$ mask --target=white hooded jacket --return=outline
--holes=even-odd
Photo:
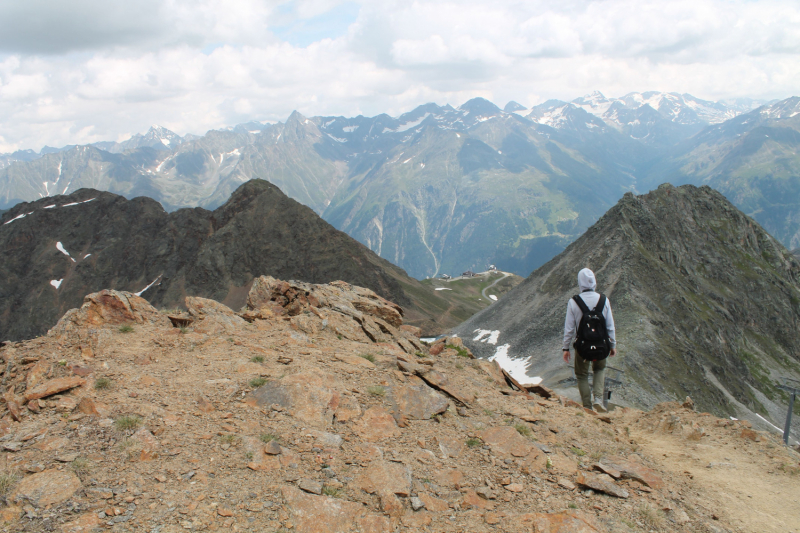
[[[593,272],[589,268],[584,268],[578,274],[578,284],[581,291],[580,297],[583,299],[589,309],[594,309],[600,298],[600,294],[595,292],[596,286],[596,280]],[[567,313],[565,322],[562,349],[566,351],[570,349],[570,345],[574,339],[583,314],[579,306],[574,300],[570,299],[568,305]],[[615,329],[610,301],[606,297],[606,303],[602,312],[606,322],[606,326],[612,348],[616,347]]]

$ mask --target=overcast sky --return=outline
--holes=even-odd
[[[475,96],[486,97],[502,107],[510,99],[529,107],[552,97],[567,100],[598,90],[609,96],[648,90],[687,92],[711,100],[741,97],[780,99],[800,94],[800,4],[797,0],[751,1],[725,0],[573,0],[395,1],[343,2],[335,0],[5,0],[0,3],[0,151],[124,139],[157,123],[183,135],[253,120],[283,121],[295,109],[306,115],[400,114],[428,101],[456,106]]]

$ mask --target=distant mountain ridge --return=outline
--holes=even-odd
[[[252,280],[261,274],[318,283],[342,280],[372,289],[406,309],[406,323],[420,325],[426,333],[434,334],[458,323],[449,314],[450,303],[353,239],[321,220],[312,210],[285,196],[277,187],[262,180],[252,180],[240,186],[227,202],[212,212],[201,208],[183,209],[168,214],[157,202],[142,196],[129,201],[118,195],[84,188],[69,195],[18,205],[0,219],[0,339],[30,338],[47,331],[66,310],[80,306],[85,295],[105,287],[141,294],[158,307],[180,308],[187,294],[215,299],[237,309],[243,305]]]
[[[608,364],[625,371],[625,389],[615,393],[627,403],[638,407],[691,396],[700,409],[735,416],[744,409],[767,415],[779,422],[785,415],[785,397],[776,385],[780,376],[800,378],[800,262],[778,242],[712,188],[663,185],[644,196],[626,195],[582,236],[492,306],[476,314],[455,330],[477,355],[529,363],[528,375],[542,377],[547,385],[556,386],[571,373],[560,357],[566,307],[570,297],[578,293],[577,273],[584,266],[595,270],[599,291],[607,295],[612,303],[619,353]]]
[[[569,103],[552,100],[530,110],[512,101],[503,110],[485,99],[475,98],[457,108],[428,103],[398,117],[305,117],[295,111],[284,123],[268,124],[253,122],[183,138],[159,126],[122,143],[99,143],[26,156],[0,169],[0,208],[85,187],[106,190],[128,197],[147,196],[157,200],[169,211],[194,205],[212,209],[223,204],[239,185],[255,177],[268,180],[330,222],[417,278],[485,269],[489,263],[524,276],[551,258],[584,231],[627,191],[644,191],[665,181],[701,184],[710,181],[790,247],[800,247],[800,195],[790,195],[797,178],[791,158],[796,119],[781,111],[790,99],[748,112],[782,128],[782,153],[775,159],[767,149],[759,155],[761,172],[752,174],[752,161],[739,158],[712,175],[688,170],[705,165],[708,149],[692,150],[693,142],[736,124],[755,102],[706,102],[687,95],[647,92],[609,100],[597,92]],[[717,141],[713,151],[731,152],[738,139],[728,136]],[[783,168],[788,160],[787,175],[776,175],[772,168]],[[726,180],[740,171],[750,173],[727,184]]]

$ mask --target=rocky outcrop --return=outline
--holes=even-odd
[[[371,290],[341,281],[336,281],[326,284],[313,284],[295,281],[282,281],[269,276],[262,276],[254,280],[247,298],[247,309],[239,315],[248,321],[286,316],[297,329],[309,333],[316,333],[326,328],[343,337],[356,341],[367,341],[396,344],[409,354],[427,351],[413,330],[403,329],[403,308],[381,297]]]
[[[51,330],[50,334],[59,336],[64,334],[91,326],[116,326],[128,324],[146,324],[166,327],[170,325],[169,320],[156,309],[145,299],[129,292],[113,290],[102,290],[85,296],[83,305],[79,308],[69,310]]]
[[[778,426],[786,410],[776,386],[779,376],[793,376],[800,359],[800,262],[774,238],[712,188],[664,185],[643,196],[628,194],[564,252],[532,274],[513,291],[454,330],[479,357],[504,358],[506,364],[528,362],[528,376],[539,376],[550,386],[570,377],[570,370],[559,357],[567,302],[577,291],[577,271],[587,266],[595,272],[600,292],[607,294],[612,304],[620,353],[608,363],[624,371],[625,387],[613,397],[634,406],[652,406],[659,402],[691,396],[700,410],[755,419],[753,412],[770,413]]]

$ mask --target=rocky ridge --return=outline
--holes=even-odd
[[[784,531],[797,526],[797,501],[771,513],[738,515],[735,507],[749,495],[713,485],[703,470],[723,476],[754,468],[768,469],[769,482],[791,491],[800,488],[797,453],[777,447],[775,438],[752,431],[747,423],[722,420],[694,411],[692,403],[663,405],[649,414],[622,408],[602,418],[540,386],[535,393],[516,388],[496,364],[471,358],[457,337],[448,338],[428,349],[401,321],[401,309],[368,290],[340,283],[313,287],[261,277],[249,292],[247,309],[238,314],[216,301],[187,297],[188,313],[166,315],[132,293],[105,291],[87,296],[83,306],[66,314],[45,337],[1,346],[4,414],[0,420],[2,531],[162,531],[295,531],[301,533],[437,531],[588,533],[602,531]],[[738,461],[701,466],[709,447]],[[680,445],[679,467],[672,467],[662,449]],[[384,333],[378,340],[369,336],[373,323]],[[769,506],[757,493],[748,505]]]
[[[496,304],[480,312],[455,330],[475,353],[483,357],[502,356],[528,365],[527,372],[552,386],[570,376],[570,369],[561,361],[560,354],[566,302],[577,292],[576,272],[587,266],[595,271],[600,291],[608,295],[613,308],[620,354],[608,363],[624,371],[626,387],[614,396],[629,405],[650,407],[661,401],[678,399],[690,395],[701,409],[764,424],[754,413],[768,418],[782,428],[786,397],[776,387],[781,376],[796,377],[800,374],[800,341],[797,326],[800,321],[800,262],[777,241],[715,191],[707,187],[661,185],[657,190],[643,196],[626,195],[579,239]]]
[[[224,205],[213,211],[196,208],[167,213],[156,201],[143,197],[130,200],[109,193],[86,189],[55,199],[47,198],[14,207],[0,228],[0,339],[13,340],[41,335],[69,309],[80,305],[85,295],[108,287],[141,295],[160,308],[182,308],[187,294],[213,299],[239,310],[244,305],[252,281],[262,274],[320,284],[338,280],[364,286],[405,307],[407,321],[435,334],[457,322],[447,312],[451,304],[358,242],[327,224],[308,208],[285,196],[277,187],[263,180],[252,180],[240,186]]]

